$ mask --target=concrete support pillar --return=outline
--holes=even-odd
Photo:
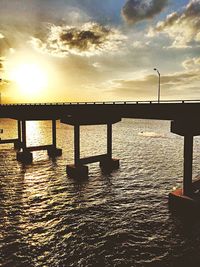
[[[96,156],[85,158],[80,159],[80,126],[77,122],[73,124],[74,126],[74,165],[67,165],[66,171],[69,176],[74,178],[78,178],[87,177],[88,175],[88,167],[82,164],[86,164],[94,162],[100,162],[100,167],[102,168],[103,172],[108,173],[112,172],[112,170],[120,168],[119,167],[119,160],[117,159],[113,159],[112,156],[112,123],[107,123],[107,153],[104,155]]]
[[[54,148],[56,148],[56,120],[52,120],[52,143]]]
[[[22,138],[21,141],[22,141],[21,144],[22,152],[17,152],[17,160],[25,164],[29,164],[32,163],[33,159],[33,157],[32,153],[27,150],[27,146],[26,133],[26,121],[24,120],[22,120],[22,124],[21,126],[19,122],[18,126],[18,133],[21,138]],[[20,134],[19,132],[20,129]],[[20,128],[19,126],[20,125]]]
[[[74,125],[74,156],[75,166],[79,166],[80,164],[80,125]]]
[[[67,165],[66,168],[67,175],[72,178],[78,179],[83,178],[88,178],[88,166],[82,165],[77,166],[72,164],[71,165]]]
[[[22,147],[23,151],[26,150],[27,145],[26,138],[26,122],[24,119],[22,122]]]
[[[108,123],[107,126],[107,157],[104,159],[100,161],[100,166],[104,172],[108,172],[108,173],[115,169],[118,169],[120,164],[118,159],[113,159],[112,156],[112,123]]]
[[[76,124],[74,126],[74,165],[68,165],[67,164],[66,171],[69,177],[76,178],[87,178],[88,176],[88,166],[81,164],[80,157],[80,125]]]
[[[57,148],[57,141],[56,126],[56,120],[54,120],[56,119],[52,120],[52,145],[47,151],[47,152],[49,156],[49,157],[54,158],[58,156],[61,156],[62,154],[62,149]]]
[[[21,141],[21,122],[19,119],[17,123],[18,129],[18,139],[20,143]]]
[[[190,196],[192,193],[192,171],[193,153],[193,136],[188,134],[184,136],[184,166],[183,183],[183,194],[187,196]]]
[[[21,140],[22,142],[21,138],[22,140],[21,133],[21,122],[19,119],[17,122],[17,131],[18,137],[16,141],[14,143],[14,148],[18,150],[21,148]]]
[[[107,124],[107,154],[109,159],[112,159],[112,124]]]

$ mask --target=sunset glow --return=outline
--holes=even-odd
[[[0,267],[40,267],[44,266],[99,267],[130,267],[200,267],[200,152],[200,0],[0,0]]]
[[[157,100],[158,74],[152,69],[157,68],[161,74],[161,100],[186,99],[198,99],[200,95],[200,32],[199,28],[200,18],[200,0],[185,0],[175,1],[163,0],[159,1],[149,0],[111,0],[103,1],[95,0],[91,1],[81,0],[34,1],[15,0],[0,2],[0,78],[6,81],[0,84],[0,88],[4,102],[49,101],[49,102],[78,101]]]
[[[21,63],[21,64],[13,66],[13,69],[10,70],[10,79],[17,84],[18,90],[19,88],[20,93],[31,96],[42,95],[43,91],[46,87],[48,83],[48,79],[47,74],[44,69],[43,70],[39,64],[31,63]]]

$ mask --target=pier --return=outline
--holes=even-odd
[[[62,155],[62,150],[56,147],[56,121],[54,118],[52,121],[52,144],[50,145],[43,145],[39,146],[27,147],[26,136],[27,138],[26,131],[26,120],[25,120],[20,121],[19,119],[17,124],[18,136],[17,140],[14,141],[14,147],[19,150],[17,153],[17,157],[16,155],[17,160],[27,164],[31,163],[33,159],[33,156],[31,152],[35,151],[46,150],[47,150],[48,155],[53,158]],[[1,142],[4,143],[8,140],[5,140]]]
[[[66,171],[69,176],[74,178],[79,177],[88,177],[88,164],[99,161],[100,167],[103,171],[110,172],[115,169],[119,168],[120,164],[119,159],[112,158],[112,125],[119,122],[124,118],[144,119],[163,120],[167,120],[171,121],[171,132],[184,137],[184,149],[183,153],[184,157],[183,168],[183,187],[169,194],[169,205],[176,208],[193,208],[199,205],[199,197],[196,197],[195,192],[200,189],[200,181],[193,181],[192,176],[193,148],[193,137],[200,135],[200,100],[185,100],[183,101],[171,101],[153,102],[155,101],[135,102],[130,101],[124,102],[96,102],[62,103],[21,104],[4,104],[0,105],[0,118],[7,118],[16,120],[17,134],[17,138],[12,139],[0,140],[0,144],[13,143],[16,150],[16,159],[24,164],[30,164],[33,160],[32,151],[46,150],[50,158],[54,158],[62,155],[62,149],[57,147],[56,121],[60,120],[61,123],[73,126],[74,130],[74,162],[66,166]],[[93,156],[85,158],[80,158],[80,127],[86,125],[106,125],[107,129],[107,150],[106,154]],[[52,140],[51,144],[31,147],[27,147],[26,121],[33,121],[49,120],[53,123],[51,128],[52,136]]]

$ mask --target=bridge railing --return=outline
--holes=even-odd
[[[106,101],[88,102],[60,102],[42,103],[14,103],[4,104],[0,104],[0,106],[59,106],[78,105],[119,105],[142,104],[171,104],[175,103],[178,104],[183,103],[181,104],[194,103],[200,103],[200,100],[163,100],[158,103],[158,101],[154,100],[152,101]]]

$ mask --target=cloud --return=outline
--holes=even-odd
[[[47,40],[42,41],[41,39],[32,37],[31,43],[36,49],[41,51],[55,56],[64,57],[70,54],[78,55],[83,56],[91,56],[102,52],[111,51],[115,51],[125,38],[118,30],[101,25],[97,23],[88,22],[80,26],[60,26],[52,25],[49,32],[47,36]]]
[[[153,17],[161,12],[167,4],[168,2],[168,0],[128,0],[124,6],[122,10],[122,15],[126,22],[131,23],[129,24],[134,24],[140,21],[148,19],[152,19]]]
[[[0,75],[0,92],[5,91],[7,90],[10,83],[9,81],[5,79]],[[0,57],[0,72],[4,71],[3,70],[3,61]]]
[[[6,58],[0,57],[0,71],[3,70],[3,63],[5,59]],[[0,78],[1,78],[1,77],[0,76]]]
[[[164,99],[183,99],[189,97],[193,97],[197,97],[200,92],[200,67],[199,69],[195,69],[182,71],[170,74],[162,75],[161,78],[161,94]],[[141,78],[130,80],[127,79],[115,80],[110,81],[111,89],[108,90],[115,95],[117,95],[123,99],[129,98],[133,100],[156,99],[157,95],[157,89],[158,77],[155,75],[147,75]]]
[[[154,35],[151,33],[159,33],[161,32],[167,35],[172,39],[174,40],[172,46],[173,47],[179,48],[183,48],[192,45],[192,43],[200,42],[200,0],[191,0],[188,5],[184,8],[182,12],[174,12],[168,15],[164,21],[162,21],[158,22],[155,28],[156,29],[150,30],[150,34],[148,35]]]
[[[3,34],[1,32],[0,34],[0,39],[4,39],[5,38]]]
[[[4,69],[3,68],[3,63],[5,59],[5,55],[8,53],[9,49],[9,45],[8,41],[5,37],[1,37],[3,38],[0,38],[0,70]],[[1,32],[0,34],[1,36]]]
[[[195,69],[195,70],[199,69],[200,71],[200,57],[192,57],[194,58],[189,58],[182,63],[183,67],[187,70]]]

